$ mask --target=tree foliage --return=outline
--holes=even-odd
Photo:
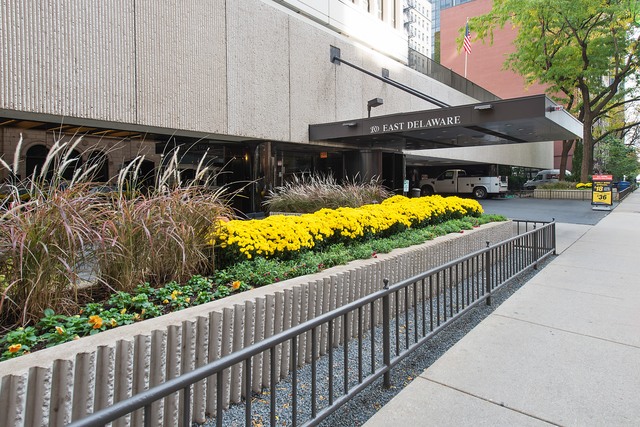
[[[602,151],[600,156],[601,164],[598,166],[601,171],[613,175],[614,180],[633,179],[637,175],[639,168],[637,153],[634,147],[625,145],[623,141],[612,136],[608,136],[598,144],[598,149]]]
[[[640,37],[637,0],[494,0],[492,10],[487,14],[471,19],[470,23],[478,39],[492,41],[494,30],[510,24],[519,30],[514,41],[515,51],[506,57],[506,67],[522,75],[529,84],[538,82],[548,87],[547,94],[563,105],[584,124],[583,159],[580,170],[581,180],[586,181],[593,168],[593,153],[594,143],[610,135],[621,137],[638,124],[637,119],[624,121],[624,109],[626,105],[640,100],[639,93],[627,82],[638,73]],[[600,124],[594,133],[596,123]]]

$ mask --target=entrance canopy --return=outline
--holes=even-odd
[[[418,150],[432,148],[461,147],[561,140],[583,138],[583,124],[544,95],[534,96],[412,112],[330,123],[309,125],[309,136],[311,141],[328,140],[350,144],[359,147]]]

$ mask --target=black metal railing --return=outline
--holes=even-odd
[[[243,418],[246,426],[253,425],[256,410],[268,414],[270,425],[281,424],[285,418],[293,425],[316,425],[381,376],[386,387],[391,385],[390,369],[453,322],[482,302],[490,305],[492,293],[527,269],[536,268],[538,263],[555,252],[555,223],[516,222],[527,231],[512,238],[473,253],[392,285],[385,279],[378,291],[244,348],[74,422],[72,426],[101,426],[139,410],[144,411],[144,423],[148,426],[159,424],[156,402],[180,391],[182,402],[181,425],[187,426],[191,424],[192,385],[211,377],[213,386],[207,393],[216,393],[217,403],[213,421],[218,426],[228,425],[223,405],[224,374],[233,366],[243,365],[243,405],[238,408],[245,413],[233,419],[234,423]],[[253,360],[265,354],[269,356],[270,386],[259,396],[251,394]],[[291,372],[277,387],[276,353],[289,347]],[[310,352],[301,351],[301,341],[310,341]],[[307,380],[301,381],[302,369]],[[282,383],[286,383],[288,388],[284,392]]]

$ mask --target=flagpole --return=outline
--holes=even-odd
[[[464,77],[466,80],[467,76],[467,70],[468,56],[470,49],[470,43],[469,22],[469,18],[467,17],[465,29],[465,34],[463,43],[464,45],[465,56]]]
[[[467,76],[467,62],[468,54],[465,50],[465,58],[464,73],[464,77],[466,80]]]

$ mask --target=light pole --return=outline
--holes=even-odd
[[[369,119],[371,115],[371,111],[372,107],[377,107],[381,105],[383,105],[383,99],[381,98],[374,98],[370,100],[369,100],[367,104],[368,113],[368,117]]]

